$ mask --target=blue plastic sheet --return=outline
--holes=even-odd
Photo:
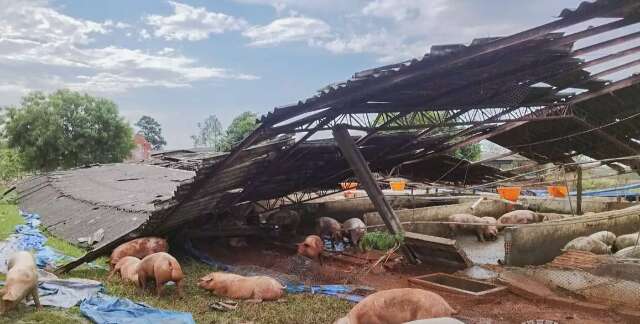
[[[370,290],[369,288],[361,287],[356,287],[344,285],[314,285],[310,286],[306,285],[293,285],[285,287],[288,293],[300,293],[321,294],[335,297],[357,303],[361,301],[365,297],[355,294],[351,293],[357,288]]]
[[[70,308],[75,306],[85,299],[93,296],[100,292],[104,289],[101,282],[83,279],[70,279],[66,280],[58,279],[53,280],[39,281],[38,284],[38,291],[40,303],[44,306],[48,306],[64,308]],[[31,305],[34,305],[33,299],[26,304]],[[4,286],[4,282],[0,280],[0,286]]]
[[[127,323],[146,324],[195,324],[192,315],[188,313],[163,310],[151,307],[142,303],[135,303],[128,299],[111,297],[107,295],[99,294],[83,301],[80,306],[81,313],[95,323],[100,324],[123,324]]]

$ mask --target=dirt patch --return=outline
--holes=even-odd
[[[467,323],[520,323],[530,320],[551,320],[561,323],[628,323],[620,316],[611,312],[595,311],[591,312],[571,307],[554,307],[541,302],[536,302],[520,297],[509,292],[496,296],[471,297],[443,292],[437,292],[459,311],[458,316]],[[361,267],[334,260],[328,260],[322,268],[316,267],[309,271],[314,271],[313,284],[345,283],[345,279],[349,279],[347,283],[367,286],[379,290],[409,287],[408,279],[417,276],[440,272],[453,273],[454,269],[426,264],[417,266],[403,265],[390,270],[382,271],[372,271],[363,275]],[[260,244],[251,241],[250,248],[210,248],[206,250],[211,257],[222,262],[235,265],[251,265],[263,267],[277,271],[291,274],[290,268],[291,258],[296,255],[292,244],[290,248]]]

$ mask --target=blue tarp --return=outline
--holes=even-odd
[[[160,310],[141,303],[135,303],[128,299],[111,297],[107,295],[98,294],[90,298],[86,299],[81,303],[80,308],[81,313],[95,323],[100,324],[123,324],[127,323],[146,324],[195,324],[191,313]]]
[[[54,279],[53,280],[39,281],[38,286],[39,300],[42,306],[48,306],[66,308],[70,308],[77,305],[83,300],[92,296],[103,290],[103,287],[101,283],[97,281],[81,279],[70,279],[68,280]],[[33,299],[26,304],[31,305],[34,305]],[[0,281],[0,286],[4,286],[4,282]]]
[[[640,183],[617,187],[607,188],[595,190],[583,191],[583,196],[604,197],[621,197],[634,198],[639,195],[640,195],[640,191],[632,191],[632,189],[640,189]],[[576,191],[569,193],[573,196],[576,196]]]
[[[58,261],[71,259],[69,257],[59,253],[46,245],[47,239],[40,231],[39,227],[40,223],[40,217],[36,214],[30,214],[21,212],[21,216],[25,219],[25,224],[15,226],[15,234],[13,234],[4,242],[0,248],[0,272],[6,272],[6,267],[8,259],[17,251],[33,251],[37,266],[42,269],[48,266],[55,266]]]

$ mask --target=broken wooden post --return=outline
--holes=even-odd
[[[576,214],[578,215],[582,215],[582,167],[578,165],[576,172],[577,177],[576,190]]]
[[[356,175],[360,183],[364,188],[373,204],[376,208],[387,228],[393,234],[403,234],[403,230],[398,218],[376,182],[366,161],[361,153],[344,125],[338,125],[333,128],[333,135],[344,157]],[[402,251],[408,261],[414,264],[417,263],[417,259],[407,245],[402,245]]]

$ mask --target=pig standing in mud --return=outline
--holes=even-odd
[[[316,233],[322,238],[327,237],[331,238],[332,244],[342,241],[342,227],[340,223],[336,220],[332,218],[328,217],[321,217],[317,219]]]
[[[360,302],[344,317],[337,320],[334,324],[400,324],[415,320],[445,317],[449,317],[456,312],[442,297],[432,292],[420,289],[410,288],[401,288],[376,292],[368,296]]]
[[[39,301],[38,288],[38,276],[35,262],[32,254],[25,251],[20,251],[12,255],[8,263],[8,270],[6,277],[5,286],[0,291],[0,295],[2,298],[0,313],[4,313],[14,308],[23,300],[31,296],[37,309],[41,309],[42,307]]]
[[[140,259],[157,252],[168,252],[168,245],[166,240],[158,237],[145,237],[141,238],[138,238],[122,244],[112,251],[110,259],[110,266],[112,270],[120,259],[126,256],[133,256]]]
[[[347,237],[354,247],[359,247],[359,243],[361,238],[365,235],[367,231],[366,226],[363,221],[357,218],[352,218],[345,221],[342,225],[343,235]]]
[[[121,259],[110,272],[106,280],[110,280],[116,273],[120,274],[121,278],[125,281],[132,282],[138,286],[138,267],[141,261],[141,260],[135,257],[130,256],[126,256]]]
[[[567,243],[563,249],[564,251],[569,250],[574,250],[585,251],[590,252],[596,254],[607,254],[611,252],[610,247],[601,241],[597,239],[590,237],[579,237]]]
[[[285,287],[276,280],[270,277],[264,276],[258,276],[246,277],[229,273],[217,272],[213,272],[199,279],[198,287],[211,291],[217,295],[235,299],[244,299],[253,302],[258,302],[276,300],[283,296]]]
[[[448,220],[450,222],[475,224],[482,223],[487,224],[486,226],[478,225],[454,224],[449,224],[450,232],[452,236],[464,231],[469,232],[474,232],[480,242],[485,242],[485,240],[493,240],[497,239],[497,231],[495,219],[488,217],[481,218],[470,214],[452,214]]]
[[[504,214],[498,218],[498,224],[501,225],[524,224],[537,223],[542,221],[543,217],[532,211],[528,210],[516,210]]]
[[[319,262],[322,266],[322,252],[324,249],[324,245],[322,240],[319,236],[313,235],[309,235],[311,236],[307,236],[303,242],[297,244],[297,251],[298,255],[304,256]]]
[[[158,297],[160,297],[165,283],[172,281],[176,284],[177,292],[180,297],[183,297],[182,286],[182,280],[184,279],[184,275],[178,262],[174,257],[164,252],[159,252],[147,256],[142,259],[137,267],[138,283],[139,286],[143,291],[146,287],[147,280],[154,280],[156,285],[156,293]]]
[[[279,233],[283,233],[289,235],[295,235],[300,222],[300,217],[299,213],[293,210],[285,209],[281,209],[276,211],[265,214],[260,215],[260,219],[261,223],[269,225],[276,228]]]

